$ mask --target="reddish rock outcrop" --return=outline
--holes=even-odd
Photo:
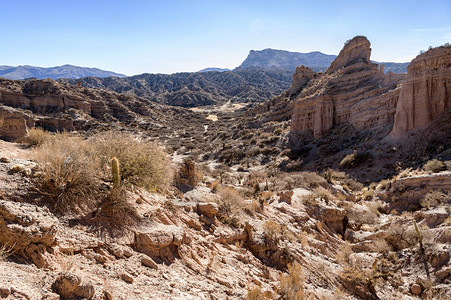
[[[391,73],[386,74],[375,64],[370,61],[371,50],[369,41],[365,37],[357,36],[348,42],[329,68],[326,73],[311,81],[295,99],[291,127],[291,136],[296,140],[298,135],[306,134],[316,138],[321,136],[336,125],[348,122],[357,129],[366,129],[383,126],[393,122],[399,91],[396,87],[405,75]]]
[[[399,100],[397,104],[394,125],[391,135],[393,137],[403,137],[410,131],[426,127],[434,118],[442,113],[451,106],[451,47],[443,47],[445,46],[432,49],[416,57],[408,66],[408,74],[402,85]]]
[[[19,139],[27,135],[29,127],[33,126],[33,121],[26,115],[7,107],[1,106],[0,109],[0,138],[7,140],[14,140]]]
[[[293,76],[292,84],[289,90],[288,91],[289,95],[291,95],[295,94],[307,85],[308,82],[313,78],[314,78],[315,72],[311,69],[303,65],[301,66],[296,68],[296,70]]]

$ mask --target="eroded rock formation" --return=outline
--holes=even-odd
[[[296,96],[294,101],[291,128],[291,137],[294,145],[304,138],[319,138],[338,124],[349,123],[355,130],[372,130],[386,126],[391,126],[392,131],[389,137],[398,138],[405,136],[409,131],[424,128],[436,117],[451,107],[450,95],[451,91],[451,47],[444,46],[432,49],[414,59],[409,66],[407,75],[390,73],[384,74],[384,65],[379,66],[370,60],[371,50],[369,41],[364,36],[357,36],[346,43],[340,53],[325,73],[312,79],[305,86],[293,84],[287,94]]]
[[[383,126],[393,122],[399,90],[396,86],[404,76],[400,74],[384,74],[382,69],[370,61],[371,50],[369,41],[364,36],[357,36],[348,42],[335,60],[324,74],[313,80],[303,89],[295,99],[291,128],[291,134],[294,139],[300,134],[306,134],[315,138],[319,137],[336,125],[348,122],[357,129],[366,129]]]
[[[393,129],[391,135],[393,137],[403,137],[410,131],[426,127],[434,118],[444,112],[446,109],[451,107],[451,47],[440,47],[432,49],[418,56],[412,61],[408,67],[408,73],[406,78],[402,84],[399,100],[397,104]]]

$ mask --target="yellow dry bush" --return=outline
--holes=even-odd
[[[280,276],[279,283],[279,288],[278,292],[280,296],[280,299],[287,300],[303,300],[305,296],[304,289],[305,280],[305,276],[300,265],[296,263],[294,264],[288,264],[288,274]]]
[[[75,137],[71,136],[67,133],[56,134],[53,138],[47,140],[35,150],[34,159],[37,163],[42,173],[40,185],[40,191],[49,197],[52,203],[56,209],[70,210],[74,208],[81,208],[91,202],[97,190],[98,182],[99,164],[96,158],[93,154],[93,149],[91,144],[79,137]]]
[[[283,233],[283,229],[281,225],[275,221],[269,220],[264,223],[263,228],[264,233],[275,242],[279,241],[282,237]]]
[[[234,226],[238,226],[240,221],[241,215],[243,211],[246,207],[245,202],[241,194],[235,189],[231,187],[219,185],[217,192],[219,196],[218,202],[219,210],[218,218],[223,222]]]
[[[264,300],[271,299],[271,293],[265,292],[262,291],[261,287],[255,287],[253,288],[248,290],[248,293],[246,297],[246,300]]]
[[[90,141],[95,145],[95,151],[107,176],[111,176],[110,163],[113,156],[119,160],[122,180],[125,185],[130,185],[138,187],[142,187],[150,191],[165,191],[172,182],[174,174],[170,158],[164,150],[160,146],[153,142],[145,141],[130,133],[110,131],[95,135]]]
[[[29,130],[28,135],[22,141],[30,146],[32,146],[36,147],[41,145],[47,140],[53,136],[47,131],[41,128],[33,128]]]

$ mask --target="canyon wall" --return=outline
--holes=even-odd
[[[418,56],[412,61],[408,67],[408,71],[407,78],[403,81],[398,102],[397,103],[393,129],[390,135],[393,138],[398,138],[406,136],[409,131],[425,128],[434,118],[442,113],[451,106],[451,47],[446,47],[442,46],[430,50]]]
[[[370,61],[371,50],[369,41],[364,36],[357,36],[346,43],[340,53],[325,73],[308,80],[306,84],[295,85],[295,81],[287,94],[295,96],[293,107],[290,137],[294,143],[305,137],[319,138],[335,126],[344,123],[349,123],[357,130],[372,130],[385,126],[393,126],[389,138],[398,139],[406,136],[410,132],[427,127],[433,119],[451,107],[451,46],[437,47],[417,56],[409,65],[407,75],[390,73],[384,74],[383,70],[384,66],[380,66]]]
[[[384,73],[383,68],[370,61],[371,50],[369,41],[364,36],[357,36],[346,43],[338,56],[324,74],[310,81],[295,98],[291,126],[291,137],[295,139],[299,135],[309,134],[316,138],[320,137],[336,125],[348,122],[358,129],[370,129],[392,123],[394,118],[399,91],[397,84],[404,78],[403,74]]]

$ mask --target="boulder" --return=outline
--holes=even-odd
[[[71,273],[60,273],[52,285],[52,290],[58,294],[63,298],[70,299],[82,298],[83,299],[90,299],[94,296],[95,292],[94,286],[90,283],[82,283],[81,279],[78,275]]]
[[[26,203],[18,203],[4,200],[0,200],[0,243],[11,247],[11,249],[29,259],[39,267],[45,267],[46,263],[43,255],[48,247],[52,247],[56,245],[56,241],[55,237],[58,226],[58,221],[46,208],[42,208]]]
[[[157,258],[166,262],[172,262],[178,255],[178,247],[187,240],[185,237],[185,233],[183,228],[173,225],[154,224],[143,228],[138,229],[135,233],[135,243],[134,245],[136,250],[153,258]]]
[[[218,204],[213,202],[210,202],[206,203],[198,203],[197,206],[197,211],[202,214],[210,218],[213,218],[219,211]]]

